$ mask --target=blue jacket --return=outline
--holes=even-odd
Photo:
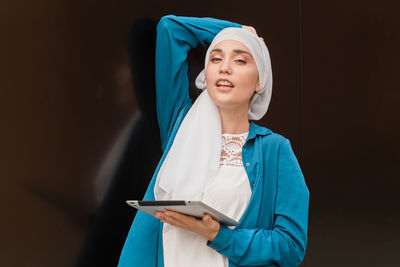
[[[252,190],[250,202],[237,227],[233,229],[222,226],[213,242],[206,244],[229,259],[229,266],[298,266],[304,257],[307,240],[307,234],[309,195],[302,172],[288,140],[266,128],[250,123],[249,133],[242,151],[242,157]],[[192,104],[188,91],[187,64],[186,60],[188,51],[200,43],[204,45],[209,44],[217,33],[225,27],[241,27],[241,25],[211,18],[194,18],[169,15],[162,18],[157,25],[156,64],[157,111],[161,136],[163,154],[144,197],[145,200],[155,200],[153,191],[157,174],[171,146],[180,125]],[[163,267],[162,222],[138,210],[124,245],[118,266]]]

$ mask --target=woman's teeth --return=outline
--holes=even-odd
[[[233,87],[233,84],[229,83],[231,82],[225,81],[219,81],[217,85],[218,86],[228,86]]]

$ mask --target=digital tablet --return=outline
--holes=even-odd
[[[135,208],[154,216],[157,211],[165,211],[170,210],[178,212],[187,215],[193,216],[201,219],[203,215],[208,214],[215,220],[226,226],[237,226],[238,222],[216,210],[204,203],[200,201],[195,201],[175,200],[173,201],[169,200],[149,201],[131,200],[127,200],[126,203]]]

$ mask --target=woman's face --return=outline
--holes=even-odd
[[[218,107],[226,109],[242,109],[247,111],[250,100],[254,93],[254,92],[259,90],[258,70],[255,62],[248,48],[241,42],[234,40],[225,40],[218,43],[213,49],[210,54],[206,69],[206,75],[207,89],[210,96],[213,101]]]

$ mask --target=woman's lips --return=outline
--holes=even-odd
[[[223,92],[227,92],[233,89],[233,87],[229,86],[217,86],[217,88],[218,90]]]

